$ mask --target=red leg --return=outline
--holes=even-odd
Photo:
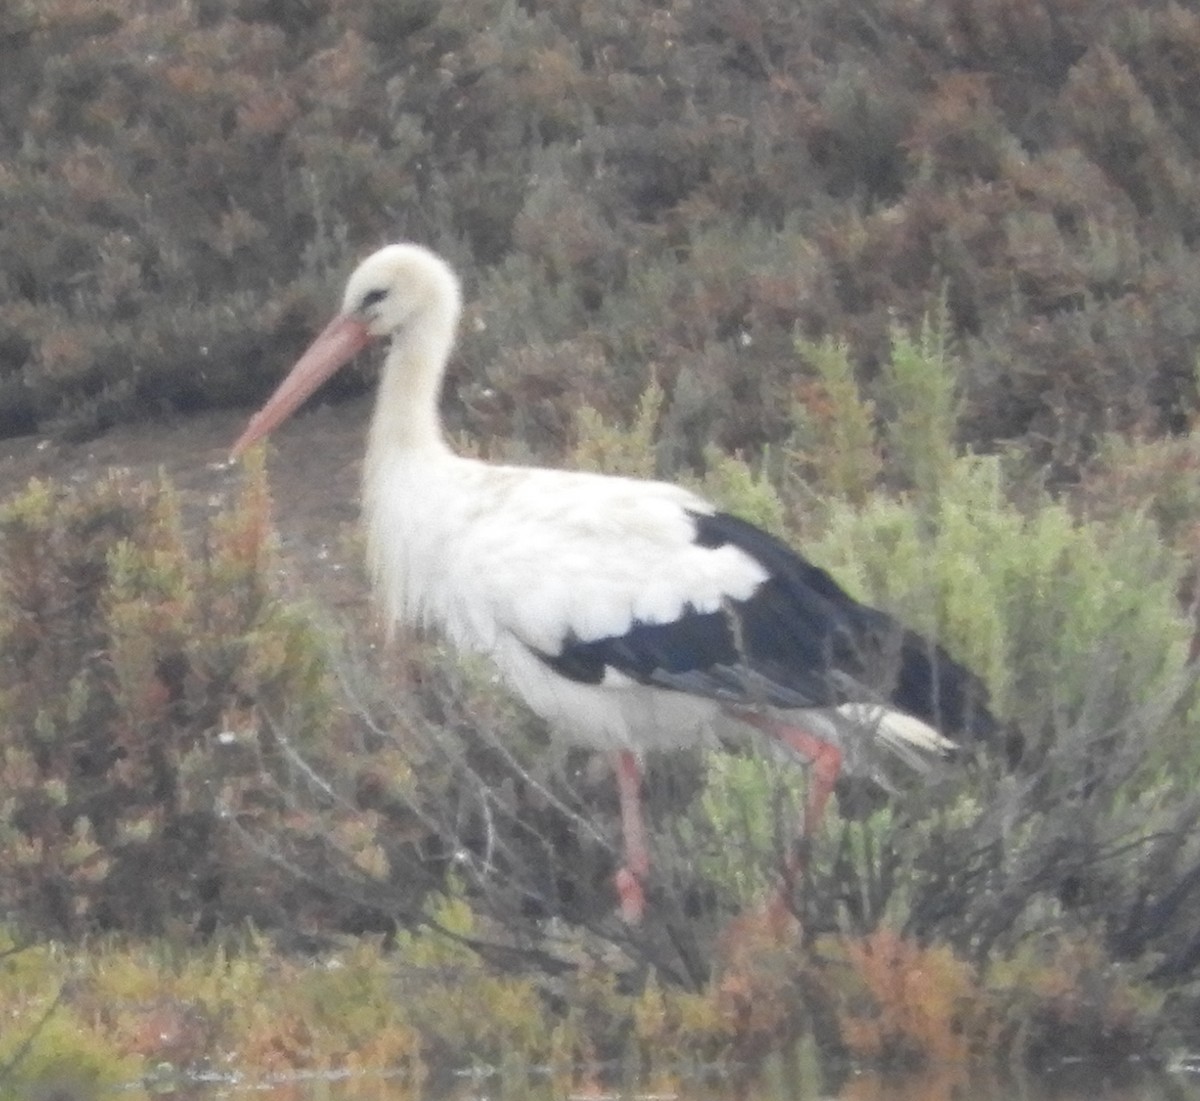
[[[615,767],[621,811],[624,853],[624,864],[616,873],[616,885],[620,897],[622,917],[629,925],[641,922],[645,907],[644,894],[642,883],[649,871],[649,858],[644,824],[641,811],[641,771],[636,755],[629,750],[621,750],[616,754]]]
[[[781,741],[810,762],[811,774],[804,812],[802,842],[793,846],[784,867],[785,882],[783,890],[771,905],[771,909],[786,909],[791,887],[804,866],[805,850],[818,829],[841,769],[842,755],[837,747],[798,727],[792,726],[760,713],[738,711],[736,717]]]

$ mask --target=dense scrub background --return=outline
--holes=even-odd
[[[457,420],[486,435],[517,436],[542,452],[566,445],[568,395],[628,414],[653,364],[668,392],[666,456],[695,462],[702,441],[756,448],[786,431],[780,412],[805,378],[788,353],[794,332],[849,338],[860,378],[875,381],[892,317],[912,324],[943,294],[964,365],[964,441],[983,449],[1016,439],[1070,474],[1106,429],[1179,430],[1194,402],[1193,349],[1200,327],[1198,275],[1200,16],[1185,4],[1066,0],[948,0],[916,5],[889,0],[647,5],[619,0],[408,0],[156,3],[5,0],[0,18],[0,431],[57,426],[83,433],[121,418],[255,400],[307,335],[352,261],[382,241],[411,236],[448,253],[467,276],[476,312],[464,339],[451,401]]]
[[[753,1051],[804,1028],[861,1059],[959,1058],[983,1050],[1123,1052],[1193,1028],[1200,941],[1194,670],[1200,443],[1193,430],[1200,321],[1200,15],[1178,4],[1015,0],[688,3],[570,2],[13,0],[0,8],[0,427],[82,438],[124,420],[257,402],[328,311],[352,262],[382,241],[411,236],[445,252],[466,276],[470,306],[446,401],[448,418],[486,453],[680,477],[799,544],[851,589],[942,640],[983,675],[1017,736],[926,793],[843,791],[797,900],[809,955],[730,954],[721,930],[770,885],[794,820],[798,773],[746,757],[682,755],[652,774],[656,870],[652,923],[631,932],[613,917],[614,791],[585,755],[563,751],[481,671],[420,642],[382,658],[364,629],[342,642],[317,613],[281,601],[266,480],[251,469],[242,500],[201,531],[185,525],[171,486],[108,478],[74,488],[34,484],[0,512],[0,911],[23,936],[82,940],[101,932],[219,940],[249,926],[310,951],[345,935],[438,924],[502,973],[525,967],[543,983],[536,1002],[581,1014],[599,1052],[616,1051],[629,1034],[573,988],[619,948],[621,982],[644,991],[647,974],[711,997],[681,1027],[703,1051]]]

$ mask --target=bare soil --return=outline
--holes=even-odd
[[[364,398],[302,412],[271,436],[268,462],[269,478],[281,548],[282,584],[289,594],[309,596],[329,611],[346,613],[364,605],[367,594],[358,552],[359,479],[371,398]],[[228,462],[228,452],[253,410],[216,411],[171,419],[121,425],[96,438],[78,444],[41,435],[0,440],[0,501],[23,489],[32,477],[83,486],[118,470],[149,481],[165,475],[178,491],[188,535],[200,541],[208,518],[236,501],[241,481],[240,464]]]

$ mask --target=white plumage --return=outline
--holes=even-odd
[[[638,799],[638,758],[643,751],[709,740],[718,726],[742,725],[766,732],[815,762],[805,831],[814,829],[845,754],[852,764],[880,745],[916,767],[955,748],[935,727],[987,737],[994,728],[981,684],[935,645],[920,639],[885,615],[853,601],[827,576],[778,541],[676,485],[576,472],[488,464],[452,453],[441,431],[437,402],[462,307],[457,279],[442,259],[417,245],[401,244],[383,248],[363,262],[348,281],[342,311],[314,342],[234,446],[237,455],[288,417],[335,370],[375,337],[390,340],[364,466],[364,502],[370,570],[388,623],[433,626],[458,647],[490,656],[509,683],[563,738],[615,753],[627,853],[618,881],[625,917],[639,920],[648,865]]]
[[[385,613],[394,623],[434,625],[458,647],[490,655],[531,707],[572,739],[599,749],[634,749],[674,745],[698,737],[720,708],[714,702],[640,684],[614,670],[600,687],[564,679],[536,655],[559,655],[566,639],[593,640],[624,635],[634,622],[670,623],[690,608],[701,613],[719,610],[724,599],[746,599],[766,576],[762,567],[733,547],[698,548],[685,506],[706,507],[679,488],[592,475],[493,467],[446,453],[422,460],[419,479],[411,481],[410,457],[399,452],[368,462],[366,484],[369,563]],[[655,703],[677,719],[664,723],[652,712]]]

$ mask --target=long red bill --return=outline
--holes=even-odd
[[[251,419],[244,432],[233,445],[230,458],[236,458],[252,445],[265,437],[296,411],[311,394],[340,367],[346,363],[369,342],[371,335],[363,321],[349,315],[339,315],[317,336],[265,404]]]

